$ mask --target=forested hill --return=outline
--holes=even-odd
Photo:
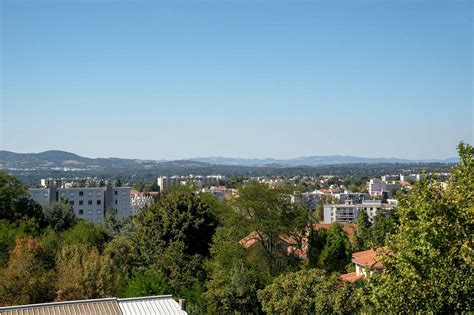
[[[394,158],[370,158],[338,155],[301,157],[290,159],[276,159],[272,158],[260,159],[227,158],[221,157],[200,157],[175,161],[111,158],[91,158],[83,157],[73,153],[56,150],[52,150],[39,153],[18,153],[7,151],[0,151],[0,168],[17,168],[21,169],[30,168],[57,168],[98,169],[120,168],[127,169],[147,169],[161,167],[198,168],[209,167],[210,164],[215,165],[254,167],[267,167],[271,168],[286,167],[319,166],[349,164],[391,164],[395,163],[400,164],[427,163],[454,163],[458,160],[455,158],[440,160],[426,159],[428,160],[413,160]]]

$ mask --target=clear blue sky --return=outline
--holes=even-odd
[[[290,157],[333,154],[414,158],[444,158],[456,155],[455,146],[461,139],[473,143],[473,24],[472,1],[169,1],[14,1],[2,0],[1,5],[1,64],[2,84],[1,107],[1,149],[21,152],[37,152],[52,149],[60,149],[91,157],[115,157],[167,159],[215,155],[241,157]]]

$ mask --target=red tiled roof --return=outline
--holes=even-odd
[[[250,248],[252,246],[258,241],[258,235],[256,231],[253,231],[253,232],[239,241],[239,242],[242,246],[246,248]]]
[[[257,232],[255,231],[254,231],[239,241],[240,244],[246,248],[253,246],[256,242],[260,240],[260,238]],[[285,235],[281,235],[280,234],[279,239],[291,247],[297,245],[298,243],[297,239],[296,239],[292,236]]]
[[[302,258],[306,258],[308,242],[309,231],[307,231],[304,236],[300,235],[300,240],[298,240],[298,237],[286,235],[286,234],[279,236],[279,239],[284,242],[287,247],[287,254],[292,254],[298,257]],[[239,241],[240,244],[246,248],[252,247],[256,242],[260,241],[258,233],[254,231]],[[352,240],[355,235],[356,225],[351,223],[342,224],[344,232],[348,234],[350,240]],[[329,229],[331,226],[331,224],[317,223],[319,224],[313,224],[313,229],[317,230],[321,229]],[[301,247],[297,245],[301,245]]]
[[[343,231],[347,234],[348,234],[350,240],[352,241],[357,227],[355,224],[351,223],[344,223],[343,225],[342,223],[343,229]],[[331,226],[331,224],[327,223],[316,223],[318,224],[313,224],[313,229],[318,230],[322,228],[325,229],[329,229]]]
[[[366,250],[367,251],[357,252],[352,254],[352,261],[353,263],[369,267],[370,268],[380,269],[384,268],[383,264],[379,261],[378,262],[377,256],[378,256],[382,253],[383,249],[384,248],[380,248],[375,250],[374,249]]]
[[[339,276],[341,280],[347,281],[353,283],[357,282],[358,281],[363,279],[364,277],[364,275],[357,275],[357,273],[355,272],[350,272],[352,273],[342,274]]]

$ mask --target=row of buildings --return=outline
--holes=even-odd
[[[157,183],[160,188],[160,193],[166,190],[170,187],[174,185],[192,183],[196,185],[196,187],[214,186],[219,185],[221,180],[225,180],[225,176],[221,175],[210,175],[204,176],[198,175],[194,175],[182,176],[177,175],[173,176],[162,176],[157,178]]]
[[[78,218],[87,220],[93,223],[103,223],[106,215],[107,211],[113,210],[120,219],[136,214],[143,209],[153,204],[155,200],[158,196],[159,192],[152,192],[145,194],[127,187],[121,187],[115,186],[110,182],[105,182],[104,186],[94,187],[78,187],[86,183],[97,183],[88,179],[51,179],[42,179],[40,187],[28,189],[28,195],[37,203],[43,205],[50,205],[56,202],[66,201],[70,204]],[[235,194],[235,191],[226,188],[222,186],[217,186],[206,188],[208,186],[216,185],[226,177],[220,175],[200,176],[189,175],[191,176],[183,176],[159,177],[157,180],[161,192],[174,185],[192,182],[198,187],[204,187],[201,191],[209,193],[220,200],[224,200],[225,196]]]

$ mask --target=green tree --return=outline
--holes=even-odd
[[[236,209],[244,220],[244,224],[248,231],[254,233],[255,237],[258,241],[259,247],[255,247],[261,249],[260,262],[266,261],[268,266],[267,274],[272,276],[276,275],[285,270],[286,263],[282,262],[286,260],[288,256],[281,239],[281,236],[287,236],[296,240],[301,240],[302,235],[304,235],[309,219],[309,213],[297,204],[291,202],[286,190],[281,188],[271,188],[267,185],[258,183],[253,183],[246,185],[239,190],[239,197],[236,203]]]
[[[132,277],[127,283],[124,289],[119,293],[121,297],[134,297],[169,294],[169,289],[167,285],[167,279],[163,274],[152,269],[140,268],[135,270]]]
[[[385,269],[384,274],[374,274],[369,280],[371,294],[370,299],[376,310],[393,313],[434,313],[447,314],[469,312],[474,309],[474,298],[472,291],[474,280],[472,237],[474,221],[474,148],[470,145],[461,143],[458,148],[460,163],[452,169],[452,176],[445,187],[431,178],[423,178],[409,194],[399,200],[398,212],[400,223],[398,231],[388,243],[388,252],[382,259]]]
[[[367,243],[370,247],[375,248],[385,246],[386,241],[391,235],[396,233],[397,227],[398,226],[397,211],[392,209],[388,215],[382,212],[377,213],[374,218],[374,223],[370,231],[370,241]]]
[[[0,305],[9,305],[26,304],[48,302],[54,300],[54,286],[55,280],[53,272],[48,270],[45,266],[43,258],[43,245],[31,237],[21,237],[16,240],[16,245],[12,252],[7,268],[0,272]]]
[[[209,310],[213,313],[227,313],[236,311],[241,313],[250,312],[259,309],[259,304],[257,298],[257,290],[264,287],[262,275],[255,266],[247,261],[245,249],[238,243],[241,237],[237,227],[231,225],[227,227],[219,227],[214,236],[211,251],[211,259],[208,265],[209,274],[209,278],[206,284],[206,291],[204,295]]]
[[[310,229],[310,232],[308,240],[308,247],[307,251],[308,265],[309,268],[313,268],[320,267],[320,263],[319,258],[327,241],[327,234],[328,234],[326,229],[321,228],[320,230]]]
[[[357,221],[357,227],[355,241],[355,246],[357,251],[363,251],[367,249],[368,249],[368,245],[371,239],[371,225],[367,214],[366,211],[360,211],[358,212]]]
[[[112,260],[113,264],[120,273],[122,281],[127,281],[131,275],[133,266],[132,247],[133,245],[131,240],[127,236],[123,235],[118,235],[108,243],[105,248],[104,253],[108,255]]]
[[[64,245],[59,251],[56,261],[58,277],[57,287],[60,293],[58,297],[59,300],[90,299],[112,296],[116,292],[118,283],[118,273],[114,267],[111,259],[107,254],[101,255],[98,250],[83,244]]]
[[[204,256],[208,256],[210,243],[216,227],[216,218],[212,207],[212,203],[208,200],[204,200],[201,195],[196,193],[191,189],[185,186],[180,187],[178,186],[168,191],[158,203],[141,212],[135,221],[137,232],[134,240],[144,259],[150,262],[156,257],[160,255],[161,249],[159,246],[165,246],[169,243],[179,241],[183,242],[185,253],[191,255],[198,254]],[[148,244],[153,244],[153,246],[145,246]]]
[[[258,292],[258,297],[262,305],[263,311],[270,314],[332,314],[336,313],[341,314],[353,314],[361,305],[358,291],[351,285],[340,280],[336,274],[330,275],[324,271],[319,269],[302,270],[295,273],[286,273],[276,278],[272,284],[267,286],[265,289]]]
[[[344,232],[342,224],[337,223],[333,223],[328,231],[327,235],[326,242],[319,257],[319,263],[321,267],[330,272],[335,271],[344,272],[346,267],[349,263],[351,259],[351,245],[349,241],[348,235]]]
[[[24,224],[20,225],[19,227],[4,220],[0,220],[0,269],[6,267],[7,264],[10,257],[10,252],[15,246],[16,239],[21,236],[25,236],[28,234],[25,230]]]
[[[72,227],[75,223],[75,219],[76,219],[74,211],[72,207],[65,201],[61,201],[48,206],[43,207],[43,210],[46,223],[50,226],[56,231],[64,231]]]
[[[68,230],[63,233],[63,242],[67,244],[82,244],[87,245],[94,248],[98,248],[101,252],[109,239],[108,234],[104,226],[96,225],[89,222],[83,220],[79,220],[72,228]]]
[[[319,203],[316,205],[315,212],[315,218],[317,221],[318,222],[324,221],[324,205],[323,203]]]
[[[46,268],[51,269],[55,268],[55,262],[57,253],[60,247],[61,241],[60,236],[52,227],[48,227],[42,231],[44,232],[38,237],[39,242],[43,245],[43,258]]]
[[[203,259],[209,255],[209,249],[212,238],[217,225],[217,219],[214,214],[213,203],[194,191],[191,187],[183,186],[172,187],[162,198],[158,203],[142,211],[134,221],[136,231],[132,238],[134,255],[137,266],[149,267],[153,266],[155,270],[163,272],[169,280],[169,285],[175,292],[179,292],[180,288],[192,286],[195,281],[203,276]]]
[[[44,226],[44,218],[41,206],[37,204],[26,196],[26,188],[22,183],[13,176],[9,175],[4,172],[0,172],[0,220],[4,219],[11,223],[19,224],[19,223],[31,220],[35,220],[41,228]]]

